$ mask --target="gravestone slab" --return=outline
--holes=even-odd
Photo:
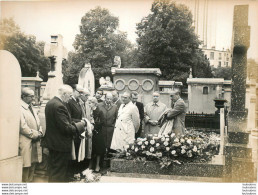
[[[20,66],[17,60],[14,55],[7,51],[0,50],[0,110],[0,182],[22,182],[22,158],[18,155],[19,139],[20,111],[21,85],[21,73]]]

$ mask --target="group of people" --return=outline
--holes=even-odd
[[[159,92],[154,92],[152,101],[145,105],[138,101],[138,94],[136,91],[130,92],[124,92],[120,98],[117,91],[108,92],[104,94],[102,90],[97,90],[93,98],[91,97],[89,91],[78,85],[62,85],[58,91],[58,95],[53,98],[47,103],[45,108],[46,130],[42,131],[37,114],[31,105],[34,98],[34,91],[29,88],[23,88],[22,91],[20,137],[20,143],[19,148],[20,154],[23,158],[23,182],[32,182],[36,163],[42,162],[42,147],[48,149],[48,168],[49,182],[68,182],[73,175],[82,171],[88,167],[96,172],[100,171],[105,156],[109,157],[112,153],[124,151],[128,144],[133,143],[136,138],[146,136],[149,134],[159,134],[164,123],[164,119],[167,121],[173,121],[169,129],[177,135],[184,134],[185,127],[184,123],[186,111],[186,107],[178,92],[171,93],[171,99],[174,105],[169,108],[159,100],[160,96]]]

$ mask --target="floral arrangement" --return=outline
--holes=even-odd
[[[72,182],[88,183],[95,182],[99,181],[101,176],[93,174],[92,170],[91,169],[87,169],[85,170],[81,173],[75,174],[74,177],[74,181]]]
[[[214,134],[207,134],[195,131],[187,131],[185,135],[177,136],[173,133],[169,135],[159,136],[155,134],[153,135],[149,134],[147,138],[138,138],[134,143],[127,146],[126,151],[119,156],[129,160],[154,161],[158,161],[162,168],[167,167],[174,163],[179,164],[190,162],[206,162],[210,160],[212,156],[218,153],[219,149],[219,139],[218,135]]]

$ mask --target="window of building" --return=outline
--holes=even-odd
[[[226,62],[226,67],[228,67],[228,62]]]
[[[219,60],[221,60],[222,59],[221,54],[220,52],[219,54]]]
[[[210,52],[210,60],[214,60],[214,52]]]
[[[221,61],[219,61],[218,67],[221,67]]]
[[[203,94],[208,94],[208,87],[206,86],[204,87],[203,88]]]

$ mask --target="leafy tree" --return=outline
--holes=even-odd
[[[84,15],[81,20],[80,30],[80,34],[77,34],[73,45],[75,49],[75,53],[71,54],[68,58],[68,62],[67,67],[64,67],[64,70],[71,71],[70,76],[68,71],[65,77],[65,82],[73,82],[77,79],[73,77],[78,77],[79,72],[83,67],[85,63],[90,63],[93,71],[97,80],[102,76],[111,76],[111,68],[114,62],[114,57],[117,55],[121,57],[121,61],[127,62],[128,60],[126,53],[132,46],[127,39],[127,34],[123,32],[117,30],[119,22],[118,17],[112,16],[108,10],[100,7],[95,7],[97,8],[91,10]]]
[[[219,67],[217,68],[212,68],[212,72],[213,72],[215,78],[224,78],[226,80],[230,80],[232,76],[232,72],[231,67]]]
[[[21,68],[22,76],[29,77],[36,76],[36,72],[39,71],[42,78],[43,76],[43,80],[46,81],[50,66],[50,62],[48,58],[43,55],[43,51],[42,46],[44,49],[44,43],[42,42],[36,43],[36,36],[27,35],[21,32],[19,27],[14,23],[13,19],[3,19],[0,23],[0,27],[1,31],[0,36],[1,43],[0,41],[1,48],[10,52],[16,57],[19,63]]]
[[[163,79],[171,80],[171,79],[185,82],[190,68],[191,66],[193,69],[193,76],[198,77],[211,77],[212,75],[209,66],[209,62],[199,48],[200,42],[197,36],[194,32],[194,28],[192,25],[193,21],[191,12],[186,6],[177,4],[168,0],[155,0],[152,5],[151,12],[148,16],[143,18],[140,23],[137,24],[137,32],[138,37],[137,41],[139,46],[138,53],[138,60],[141,67],[156,68],[161,68]]]

